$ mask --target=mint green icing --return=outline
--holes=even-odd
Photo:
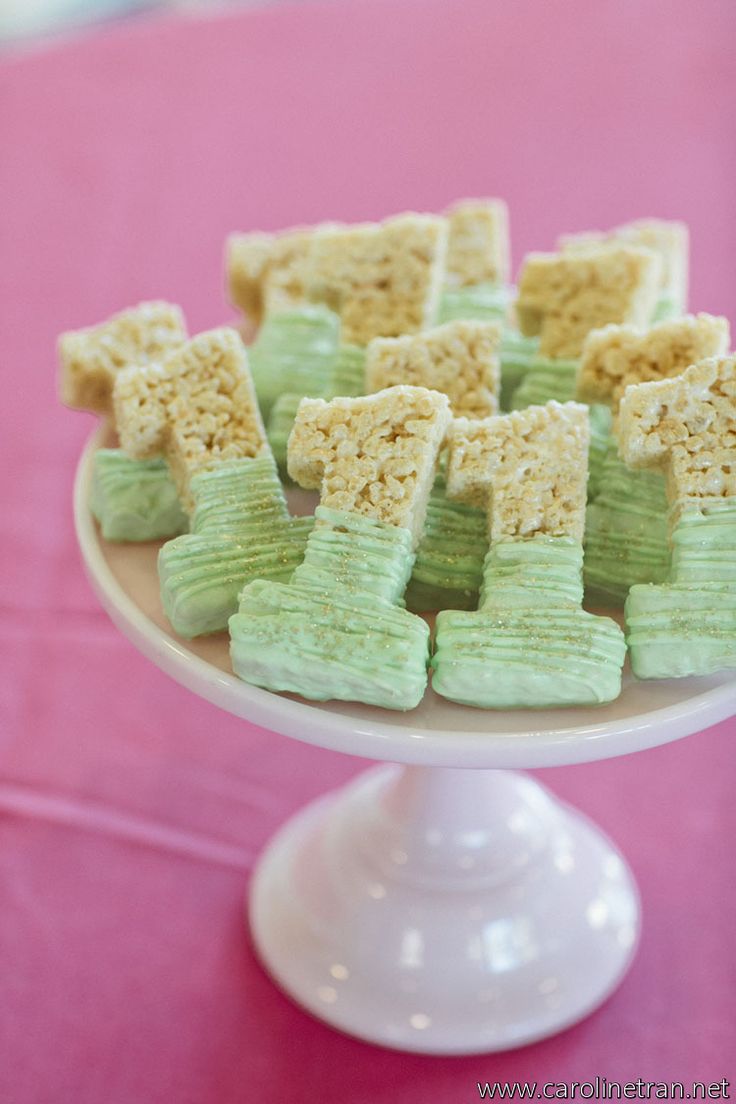
[[[196,505],[191,532],[166,543],[160,550],[158,564],[162,602],[166,614],[177,634],[189,638],[226,629],[229,616],[237,610],[239,595],[245,584],[255,579],[288,579],[301,560],[313,522],[313,518],[290,518],[284,495],[272,456],[228,461],[192,477],[191,489]]]
[[[506,286],[488,282],[464,287],[445,286],[442,292],[437,317],[437,324],[458,320],[468,320],[491,321],[502,319],[506,316],[511,296],[510,289]]]
[[[249,364],[262,414],[267,421],[274,403],[283,393],[290,392],[305,396],[319,396],[323,393],[333,366],[333,360],[340,338],[340,320],[336,314],[321,306],[306,306],[270,315],[264,320],[256,339],[248,349]]]
[[[331,369],[328,376],[326,389],[323,397],[327,399],[338,396],[355,397],[365,394],[365,349],[359,346],[350,344],[345,344],[338,346],[334,356]]]
[[[600,404],[591,404],[589,408],[590,434],[589,456],[588,499],[593,501],[597,496],[601,488],[604,464],[609,448],[611,437],[612,415],[611,411],[607,406]]]
[[[511,401],[511,410],[523,409],[532,405],[543,405],[552,399],[562,403],[575,399],[578,365],[578,360],[553,359],[536,356],[531,362],[528,370],[518,388],[514,391]]]
[[[589,503],[586,515],[584,578],[587,592],[597,600],[606,604],[621,605],[633,584],[662,582],[668,577],[670,558],[667,533],[668,506],[663,475],[657,471],[629,469],[619,458],[617,440],[611,435],[608,442],[599,482],[599,493],[593,502]]]
[[[267,427],[267,434],[273,455],[280,469],[285,472],[287,461],[287,453],[288,439],[292,429],[298,408],[304,395],[288,392],[279,397],[273,405]]]
[[[500,403],[501,410],[506,411],[511,409],[513,395],[520,385],[532,365],[538,356],[539,338],[524,336],[508,325],[503,332],[500,350],[501,382]]]
[[[100,449],[94,455],[90,499],[90,510],[99,523],[105,540],[120,542],[142,542],[169,537],[187,531],[189,521],[180,504],[177,492],[165,460],[161,458],[142,460],[131,459],[118,449]]]
[[[497,709],[538,708],[601,703],[612,700],[620,694],[625,645],[621,629],[611,620],[582,611],[582,547],[570,538],[554,538],[538,535],[529,539],[499,542],[491,547],[485,560],[480,608],[475,612],[445,610],[438,615],[435,653],[433,659],[433,687],[441,696],[472,706]]]
[[[439,471],[429,498],[426,519],[411,578],[406,594],[406,607],[415,612],[445,609],[476,609],[485,555],[488,547],[487,520],[485,512],[447,498],[444,473]]]
[[[275,691],[289,691],[315,700],[342,699],[405,710],[418,705],[426,686],[429,655],[429,630],[426,622],[403,609],[400,603],[413,563],[410,532],[355,513],[332,510],[319,505],[303,562],[288,583],[257,581],[243,588],[239,611],[229,619],[233,671],[247,682]]]
[[[672,535],[672,565],[670,581],[662,585],[639,585],[632,587],[625,605],[626,630],[633,672],[640,678],[668,678],[710,674],[725,668],[736,668],[736,499],[726,498],[721,502],[688,511],[680,519]]]

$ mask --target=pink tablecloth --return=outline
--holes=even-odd
[[[57,408],[54,397],[54,337],[147,296],[181,301],[194,329],[223,320],[221,244],[227,230],[324,219],[378,217],[404,208],[437,209],[461,194],[501,194],[511,202],[516,261],[530,247],[551,247],[556,232],[609,224],[644,213],[685,217],[693,230],[693,305],[733,315],[736,266],[734,6],[686,0],[568,0],[556,3],[494,0],[390,0],[262,10],[209,23],[173,22],[135,25],[0,69],[0,341],[2,373],[3,536],[0,572],[3,660],[0,745],[0,1100],[13,1104],[113,1104],[309,1101],[406,1104],[472,1102],[477,1079],[579,1080],[588,1078],[736,1080],[735,722],[650,753],[545,775],[552,787],[596,817],[625,850],[640,880],[646,919],[640,953],[623,986],[600,1012],[558,1038],[500,1057],[438,1060],[387,1053],[333,1033],[279,996],[255,963],[243,925],[242,901],[253,859],[277,826],[302,803],[360,769],[356,760],[293,743],[218,712],[161,676],[110,626],[83,577],[72,531],[69,495],[75,462],[92,420]]]

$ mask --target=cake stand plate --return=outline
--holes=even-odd
[[[310,805],[282,828],[258,862],[249,897],[250,924],[258,954],[273,978],[298,1003],[333,1026],[369,1041],[405,1050],[439,1054],[492,1052],[534,1041],[574,1023],[606,999],[624,975],[635,950],[639,927],[638,895],[631,874],[617,849],[595,826],[517,770],[606,759],[679,739],[736,713],[736,681],[729,672],[707,678],[637,682],[627,669],[621,698],[600,708],[490,712],[450,703],[428,690],[420,707],[403,714],[353,703],[314,703],[252,687],[231,674],[226,633],[190,643],[175,636],[161,611],[156,564],[159,544],[117,545],[104,542],[88,508],[93,455],[105,440],[101,430],[87,443],[75,481],[75,525],[88,577],[110,617],[148,659],[192,691],[237,716],[301,741],[390,763],[365,772],[349,786]],[[311,510],[314,500],[299,491],[288,495],[293,512]]]

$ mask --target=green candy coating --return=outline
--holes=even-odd
[[[667,517],[668,511],[664,476],[656,471],[630,469],[619,459],[617,441],[610,436],[600,476],[598,497],[587,506],[586,519],[584,576],[586,591],[598,600],[610,605],[622,605],[633,584],[665,582],[670,566]]]
[[[229,619],[233,671],[247,682],[272,690],[293,692],[314,700],[352,700],[402,710],[413,708],[420,702],[426,686],[429,655],[429,629],[426,623],[399,605],[412,567],[411,534],[406,530],[354,513],[318,506],[304,559],[288,584],[260,581],[244,587],[238,613]]]
[[[562,403],[575,400],[578,368],[578,360],[553,359],[535,356],[530,363],[529,368],[520,384],[513,394],[511,401],[511,410],[520,410],[532,405],[543,405],[552,399]]]
[[[633,672],[640,678],[669,678],[711,674],[723,669],[736,667],[736,499],[726,499],[722,502],[688,512],[681,517],[672,535],[672,564],[670,581],[662,585],[636,585],[630,591],[625,606],[626,631]]]
[[[433,684],[436,693],[467,705],[492,709],[545,708],[612,701],[620,692],[625,649],[623,634],[614,621],[582,611],[582,547],[573,539],[538,536],[527,539],[496,543],[486,556],[480,608],[477,612],[445,611],[438,614]]]
[[[272,456],[228,461],[193,477],[191,487],[196,503],[191,532],[166,543],[159,552],[158,565],[162,602],[167,617],[178,634],[187,638],[224,630],[231,614],[237,610],[240,592],[247,583],[255,579],[288,579],[301,560],[313,522],[313,518],[291,518]]]
[[[90,500],[90,510],[100,524],[103,537],[107,540],[117,542],[141,542],[161,539],[186,532],[189,520],[182,507],[166,461],[161,458],[142,460],[131,459],[119,449],[99,449],[94,455]]]
[[[424,530],[417,550],[413,571],[406,594],[406,606],[414,612],[448,609],[476,609],[484,561],[488,546],[486,512],[447,498],[444,473],[439,470],[429,498]]]
[[[488,282],[464,287],[455,287],[445,286],[441,295],[437,316],[437,325],[457,320],[493,321],[506,318],[511,296],[510,289],[505,286]]]
[[[261,411],[266,423],[274,404],[280,396],[288,392],[306,396],[318,396],[323,393],[332,370],[334,355],[339,343],[340,321],[336,314],[321,306],[299,308],[274,314],[265,319],[254,342],[248,347],[248,359]]]

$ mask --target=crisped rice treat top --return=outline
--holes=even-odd
[[[544,406],[532,406],[522,410],[477,421],[455,419],[449,433],[448,495],[488,510],[490,542],[527,538],[538,534],[555,537],[570,537],[582,543],[585,519],[588,449],[590,434],[588,411],[582,404],[549,402]]]
[[[112,391],[116,375],[121,369],[158,360],[187,340],[186,326],[180,308],[165,302],[143,303],[114,315],[104,322],[95,326],[62,334],[58,343],[60,366],[60,398],[65,405],[106,415],[112,414]]]
[[[312,227],[299,227],[277,234],[232,234],[227,243],[228,284],[231,301],[258,323],[267,314],[290,309],[309,301],[324,303],[342,317],[342,342],[364,345],[374,336],[392,336],[419,331],[434,320],[445,272],[449,222],[440,216],[409,213],[375,223],[344,225],[326,222]]]
[[[702,313],[656,324],[643,332],[629,325],[611,325],[591,332],[584,342],[577,387],[577,397],[583,402],[608,404],[616,411],[627,386],[671,377],[681,373],[689,366],[707,357],[725,354],[729,349],[730,333],[727,318]]]
[[[736,495],[736,355],[704,359],[675,378],[629,386],[620,403],[618,432],[621,457],[632,467],[658,467],[667,469],[669,494],[672,505],[671,520],[674,525],[685,509]]]
[[[454,415],[481,418],[497,413],[500,382],[499,349],[502,331],[498,323],[474,321],[453,321],[418,334],[392,338],[375,338],[367,347],[365,370],[366,391],[373,392],[401,384],[421,386],[447,394]]]
[[[413,333],[430,326],[435,317],[445,271],[448,229],[446,220],[434,215],[404,214],[379,223],[327,228],[316,233],[311,244],[306,280],[307,295],[314,301],[323,302],[342,318],[342,341],[363,346],[375,337]]]
[[[323,223],[312,227],[300,226],[277,233],[252,232],[244,234],[234,233],[228,237],[226,249],[226,260],[229,300],[258,325],[266,315],[292,309],[304,305],[308,300],[306,288],[310,252],[315,235],[338,224]]]
[[[114,391],[114,406],[121,446],[131,457],[144,458],[165,452],[185,509],[194,508],[188,486],[192,475],[226,460],[263,455],[269,449],[248,366],[246,351],[236,331],[227,327],[199,334],[160,363],[122,370],[116,379]]]
[[[415,547],[421,535],[429,495],[434,479],[437,457],[451,419],[448,399],[445,395],[421,387],[399,386],[359,398],[302,399],[288,443],[288,468],[290,476],[304,487],[321,491],[321,503],[333,509],[359,513],[411,531]]]
[[[471,286],[487,282],[501,284],[508,283],[510,271],[510,251],[508,209],[505,201],[498,199],[466,199],[453,204],[445,213],[449,226],[446,281],[449,285],[458,287]]]
[[[651,249],[661,258],[660,291],[670,299],[681,312],[686,308],[688,292],[689,234],[687,225],[683,222],[650,218],[631,221],[607,232],[595,231],[564,235],[558,239],[558,247],[563,250],[588,249],[591,245],[610,244],[631,244]]]
[[[527,336],[540,335],[540,355],[552,358],[578,358],[585,339],[590,331],[611,323],[629,323],[643,327],[647,325],[657,300],[660,269],[660,259],[650,250],[624,245],[616,247],[597,247],[559,254],[529,253],[521,268],[516,308],[520,329]]]

